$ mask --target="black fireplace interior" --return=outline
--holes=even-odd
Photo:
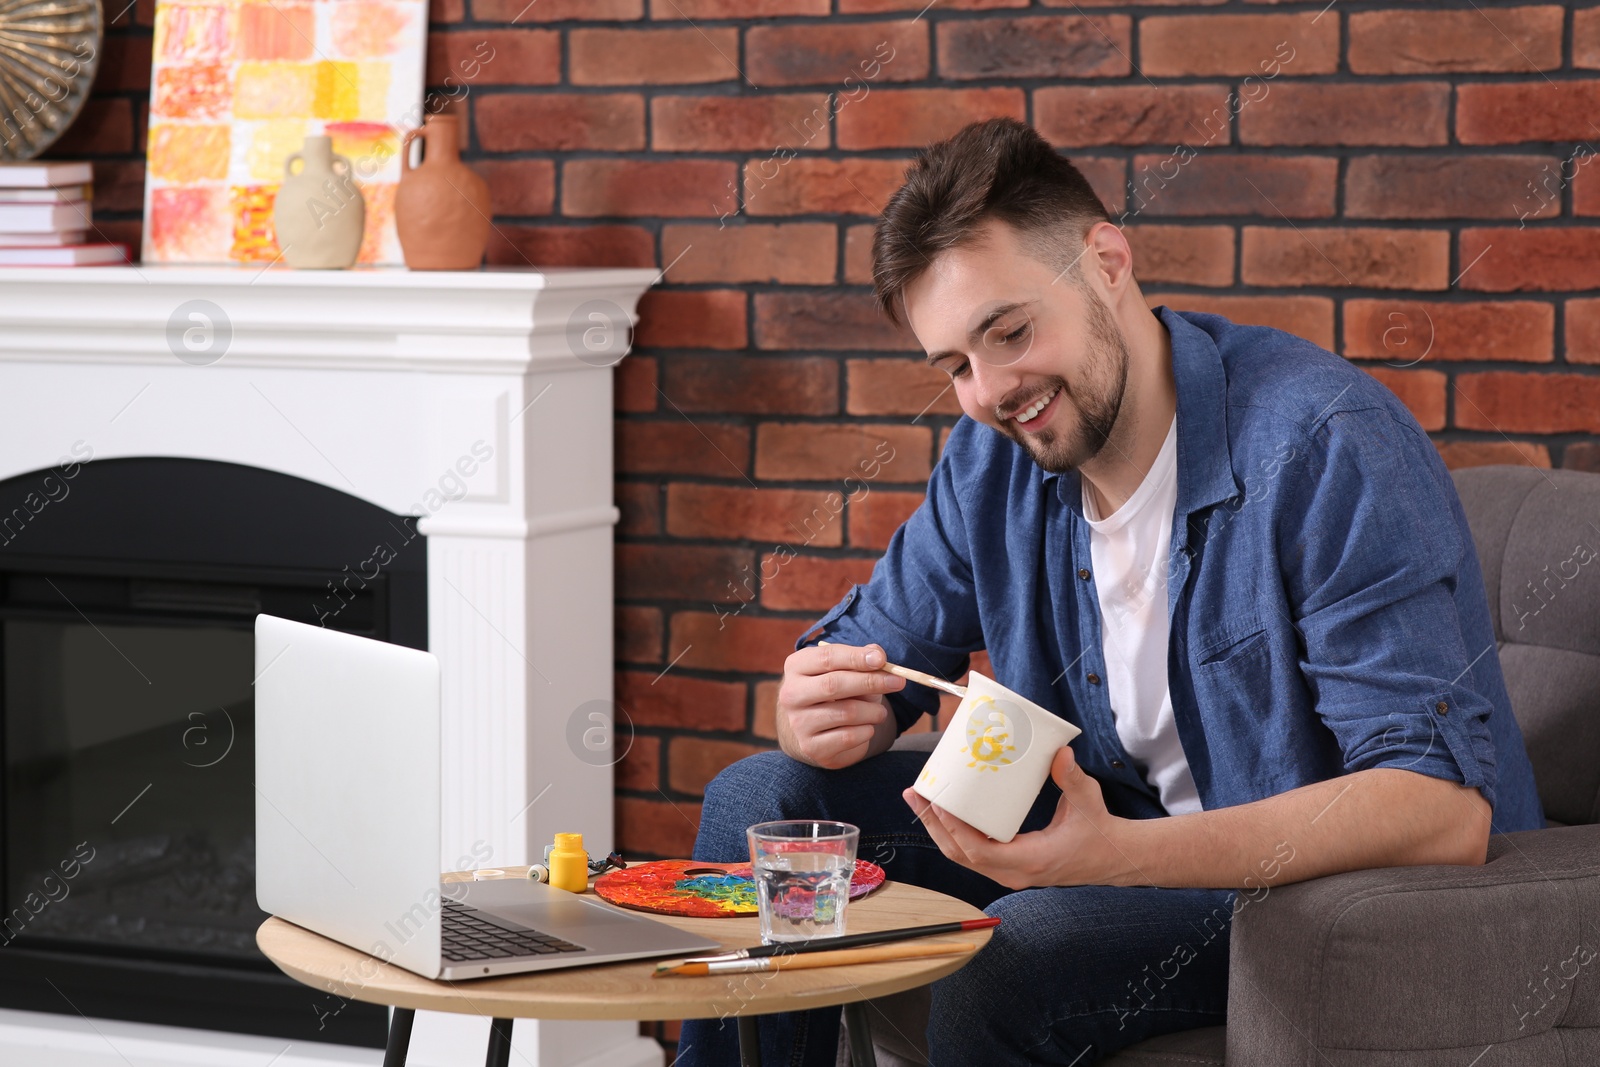
[[[414,521],[325,486],[254,468],[193,460],[149,458],[80,462],[0,482],[0,796],[0,1006],[378,1047],[383,1046],[385,1009],[316,992],[284,976],[255,948],[254,931],[265,918],[255,903],[253,621],[260,612],[421,648],[426,647],[426,551]]]

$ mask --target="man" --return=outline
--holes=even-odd
[[[876,295],[886,314],[909,325],[963,407],[919,508],[895,535],[867,585],[854,587],[787,658],[777,711],[780,749],[732,765],[708,788],[695,857],[745,859],[744,826],[764,819],[821,816],[861,826],[861,856],[881,862],[891,877],[952,893],[1003,917],[991,943],[959,972],[935,984],[928,1038],[931,1064],[1090,1064],[1151,1035],[1224,1021],[1229,927],[1238,892],[1373,866],[1483,863],[1489,834],[1543,826],[1532,774],[1502,680],[1478,559],[1449,475],[1425,434],[1392,393],[1338,356],[1281,331],[1145,304],[1128,244],[1078,171],[1021,122],[994,119],[971,126],[920,156],[879,220],[873,252]],[[1015,840],[998,844],[908,790],[925,754],[887,751],[898,733],[937,707],[936,693],[878,670],[886,660],[957,678],[974,650],[987,648],[997,680],[1081,727]],[[838,1011],[762,1019],[767,1063],[833,1063]],[[732,1024],[687,1023],[681,1044],[686,1062],[731,1062]]]

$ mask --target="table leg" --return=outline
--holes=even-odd
[[[491,1021],[491,1026],[486,1063],[486,1067],[509,1067],[510,1061],[513,1020],[496,1018]]]
[[[848,1034],[852,1067],[876,1067],[875,1053],[871,1034],[870,1021],[866,1003],[861,1001],[845,1004],[844,1011]]]
[[[761,1056],[756,1016],[742,1015],[737,1018],[740,1050],[740,1067],[761,1067]]]
[[[397,1007],[393,1009],[383,1063],[383,1067],[405,1067],[414,1020],[415,1010]]]

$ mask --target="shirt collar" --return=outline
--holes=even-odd
[[[1176,391],[1178,514],[1187,516],[1202,508],[1237,495],[1238,488],[1233,476],[1227,424],[1226,379],[1219,352],[1211,336],[1163,304],[1152,309],[1169,333]],[[1058,479],[1056,490],[1060,499],[1081,516],[1081,475],[1075,470],[1060,474],[1039,468],[1042,482]],[[1174,525],[1174,549],[1186,546],[1188,523]]]

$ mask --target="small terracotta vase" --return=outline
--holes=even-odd
[[[459,158],[459,121],[454,115],[429,115],[423,127],[409,131],[402,142],[402,172],[395,199],[396,228],[407,267],[414,270],[470,270],[479,267],[489,238],[491,206],[487,183]],[[423,140],[422,161],[414,168],[410,161],[411,142],[420,135]]]
[[[333,152],[331,137],[324,135],[306,136],[302,151],[291,154],[285,161],[285,177],[274,198],[274,225],[277,241],[285,262],[291,267],[305,269],[341,269],[353,266],[359,254],[365,222],[365,201],[354,181],[350,160]],[[294,166],[298,160],[302,165],[297,173]]]

